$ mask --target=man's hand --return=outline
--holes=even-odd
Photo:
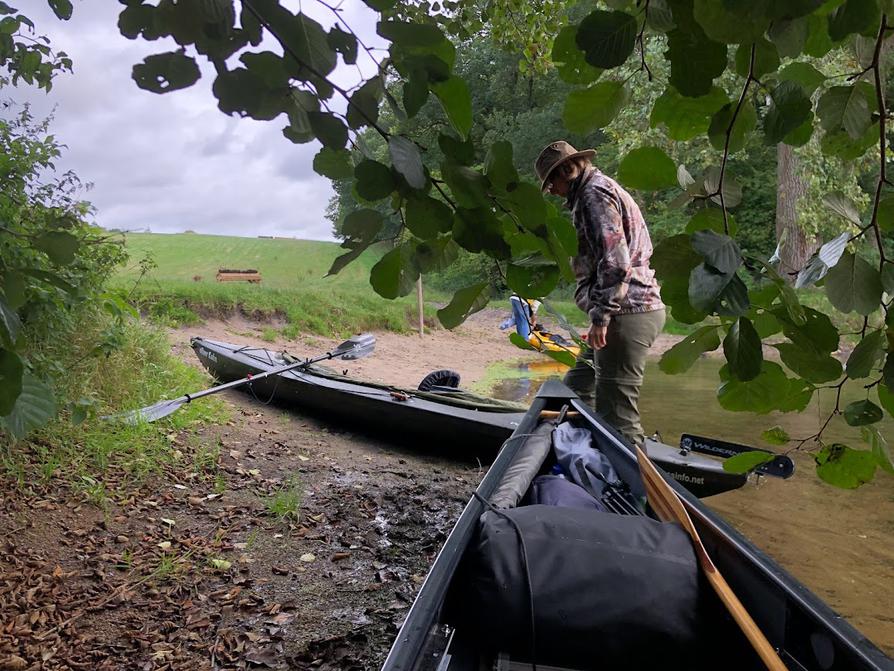
[[[589,345],[595,350],[602,349],[606,344],[606,338],[607,326],[593,324],[590,328],[586,339]]]

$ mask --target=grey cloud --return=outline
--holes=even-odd
[[[189,229],[207,233],[246,235],[283,235],[316,239],[331,239],[331,225],[324,216],[332,191],[329,181],[312,173],[312,161],[320,144],[294,145],[281,135],[284,117],[270,123],[229,117],[219,111],[210,90],[214,72],[203,63],[203,77],[193,88],[161,96],[138,89],[131,78],[131,68],[147,55],[177,48],[171,40],[131,41],[118,34],[117,16],[122,6],[109,0],[76,2],[72,21],[59,22],[43,2],[23,10],[52,41],[54,49],[67,51],[74,61],[75,74],[59,76],[50,95],[23,88],[13,92],[16,99],[31,101],[37,114],[47,114],[57,107],[51,133],[68,146],[59,167],[72,170],[95,187],[86,197],[97,207],[96,221],[107,228],[126,229],[150,228],[163,233]],[[368,45],[377,44],[374,14],[359,2],[349,2],[342,15]],[[329,9],[307,2],[304,9],[327,27],[335,20]],[[335,75],[341,85],[352,86],[357,80],[357,69],[341,68]],[[367,60],[362,69],[368,73],[374,70]]]

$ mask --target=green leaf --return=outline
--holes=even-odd
[[[476,161],[475,146],[470,137],[462,141],[448,135],[442,134],[438,136],[438,145],[445,156],[455,163],[466,166],[472,166]]]
[[[78,238],[71,234],[63,231],[51,231],[42,234],[35,239],[33,243],[35,248],[45,252],[53,263],[59,265],[68,265],[74,260],[80,245]]]
[[[878,271],[862,258],[846,251],[837,264],[829,272],[825,280],[826,293],[830,301],[835,308],[846,314],[855,311],[863,315],[869,315],[880,307],[882,292],[881,278]]]
[[[855,489],[869,481],[874,477],[877,461],[872,452],[852,449],[842,444],[836,443],[828,446],[824,446],[815,458],[817,475],[824,481],[836,487],[847,489]]]
[[[438,318],[443,326],[448,329],[453,329],[461,324],[471,315],[485,307],[488,301],[487,282],[482,282],[461,289],[455,292],[449,304],[443,308],[437,311]]]
[[[355,240],[370,241],[374,240],[384,225],[384,219],[381,213],[371,208],[363,208],[349,213],[344,219],[341,226],[341,233],[347,237]]]
[[[765,75],[775,72],[780,65],[780,61],[776,46],[765,39],[761,38],[754,42],[755,52],[753,76],[761,80]],[[735,55],[735,72],[744,78],[748,76],[751,59],[751,51],[752,43],[743,43],[738,48]]]
[[[721,406],[726,410],[739,412],[744,411],[765,414],[777,409],[781,399],[787,396],[791,388],[790,382],[779,365],[765,360],[760,374],[752,380],[744,381],[729,377],[723,382],[718,390],[717,396]]]
[[[628,91],[622,82],[611,80],[606,80],[586,89],[574,90],[567,95],[563,114],[563,123],[570,132],[586,135],[596,129],[604,127],[611,123],[626,103],[628,99]]]
[[[24,367],[22,361],[15,352],[0,348],[0,416],[6,416],[11,412],[22,390]]]
[[[828,17],[828,34],[833,41],[837,42],[854,33],[863,33],[878,27],[880,11],[876,0],[847,0]]]
[[[805,47],[809,33],[809,26],[807,17],[802,17],[795,19],[786,19],[773,22],[768,33],[770,39],[776,47],[779,58],[794,58],[801,54]]]
[[[474,253],[483,252],[494,258],[507,259],[510,255],[510,248],[504,237],[504,231],[502,223],[488,207],[472,208],[466,208],[458,207],[455,211],[454,216],[453,233],[455,241],[464,248]]]
[[[819,354],[828,354],[838,349],[840,337],[838,331],[828,316],[811,308],[801,308],[799,313],[793,315],[791,310],[786,306],[774,308],[773,314],[782,325],[785,336],[800,348]]]
[[[386,39],[403,47],[416,48],[423,48],[437,46],[446,39],[442,31],[436,25],[425,23],[404,22],[395,20],[380,21],[377,25],[377,34]]]
[[[536,351],[536,348],[532,346],[529,342],[518,333],[513,331],[509,336],[510,342],[520,349],[528,350],[532,350]]]
[[[70,0],[48,0],[50,6],[57,17],[61,20],[69,20],[72,16],[73,10],[73,6]]]
[[[703,353],[717,349],[720,345],[719,328],[716,324],[702,327],[685,337],[662,355],[658,366],[665,374],[678,374],[686,372]]]
[[[372,268],[370,272],[370,283],[374,290],[381,296],[388,299],[392,299],[409,294],[413,289],[419,274],[406,263],[406,249],[404,245],[399,245],[385,254]]]
[[[856,206],[846,195],[839,191],[834,191],[824,196],[823,200],[823,204],[837,214],[849,222],[857,226],[861,226],[861,218]],[[831,262],[828,266],[832,267],[836,264]]]
[[[884,292],[890,296],[894,296],[894,265],[887,263],[883,268],[881,274],[881,280]]]
[[[729,153],[736,153],[745,147],[748,135],[755,129],[757,118],[753,105],[746,100],[741,108],[730,133],[729,140]],[[728,103],[715,113],[711,119],[708,130],[709,141],[714,148],[722,151],[726,145],[727,133],[731,123],[736,104]]]
[[[462,78],[452,76],[445,81],[434,84],[430,88],[438,98],[451,125],[464,140],[467,136],[472,127],[472,109],[471,98],[467,84]]]
[[[201,75],[198,65],[193,58],[181,52],[171,52],[147,56],[141,64],[133,65],[132,77],[140,88],[156,93],[164,93],[189,87],[197,81]]]
[[[885,339],[885,332],[881,330],[876,330],[863,337],[848,357],[845,369],[848,377],[852,379],[860,379],[869,377],[879,360],[884,355]]]
[[[768,14],[764,12],[761,3],[748,3],[718,2],[714,0],[695,0],[693,7],[694,18],[710,38],[719,42],[734,44],[749,43],[759,38],[769,26],[770,20]]]
[[[791,439],[788,433],[781,427],[777,425],[762,432],[761,437],[763,441],[769,444],[779,446],[784,445],[790,441]]]
[[[871,97],[873,88],[864,82],[859,82],[851,86],[839,86],[828,89],[819,100],[817,104],[817,114],[824,130],[831,132],[843,129],[851,139],[856,140],[862,137],[870,127],[872,122],[871,113],[874,108],[874,103]]]
[[[680,234],[663,239],[656,247],[650,262],[655,271],[660,283],[662,300],[670,309],[674,319],[686,323],[696,323],[703,320],[706,314],[693,308],[689,301],[688,291],[691,271],[701,263],[701,257],[692,249],[690,236],[686,234]]]
[[[709,230],[721,235],[725,235],[723,216],[722,210],[711,207],[706,207],[699,210],[688,222],[685,229],[685,233],[695,233],[696,231]],[[727,222],[729,226],[730,235],[735,235],[738,229],[735,219],[731,214],[727,214]]]
[[[22,273],[13,271],[9,271],[0,276],[0,295],[5,295],[7,305],[11,310],[16,311],[25,304],[27,300],[25,279]]]
[[[417,115],[428,99],[429,89],[427,80],[421,77],[415,76],[411,76],[403,85],[403,101],[407,116],[411,118]]]
[[[879,132],[877,123],[873,123],[863,136],[856,140],[851,138],[845,130],[825,131],[821,141],[822,152],[827,155],[836,157],[846,161],[853,161],[863,156],[869,148],[873,148],[878,144]]]
[[[843,412],[844,418],[848,425],[853,426],[860,426],[872,424],[880,421],[884,415],[882,409],[875,404],[868,400],[861,400],[850,403],[846,406]]]
[[[647,146],[633,149],[622,159],[618,168],[618,180],[626,186],[633,189],[653,191],[671,187],[676,185],[676,167],[672,160],[659,148]]]
[[[501,202],[507,202],[510,210],[523,227],[541,237],[545,238],[547,221],[547,205],[539,188],[532,184],[525,182],[517,185],[505,198],[501,198]]]
[[[833,43],[828,32],[828,17],[815,13],[807,17],[808,31],[808,35],[804,50],[806,54],[815,58],[821,58],[827,54],[833,47]]]
[[[443,177],[449,186],[456,201],[461,207],[472,209],[488,205],[488,181],[484,175],[473,169],[465,166],[461,166],[446,162],[441,167]]]
[[[392,135],[388,144],[389,153],[395,170],[403,176],[409,186],[414,189],[420,190],[425,187],[426,181],[421,155],[415,143],[402,136]]]
[[[890,232],[894,231],[894,196],[886,196],[880,200],[876,218],[877,223],[881,229],[886,232]]]
[[[842,375],[842,367],[840,361],[834,357],[824,354],[790,343],[778,343],[773,345],[779,352],[781,360],[792,372],[810,382],[818,384],[836,380]]]
[[[722,192],[723,196],[723,200],[727,208],[734,208],[741,202],[742,196],[742,191],[741,186],[733,179],[727,171],[724,177]],[[705,192],[707,194],[712,194],[711,199],[715,204],[721,205],[720,193],[718,193],[720,182],[720,169],[716,167],[712,166],[705,171],[703,181]]]
[[[586,61],[584,51],[578,48],[576,41],[578,26],[570,25],[564,27],[560,30],[553,43],[551,59],[556,68],[560,78],[567,83],[574,85],[585,85],[597,80],[602,73],[601,69],[593,67]]]
[[[705,262],[721,273],[726,274],[734,273],[742,263],[741,252],[736,242],[728,236],[723,234],[718,234],[711,230],[701,230],[694,233],[691,237],[691,243],[694,250],[703,256]]]
[[[678,28],[668,33],[668,48],[664,55],[671,64],[670,82],[683,96],[696,97],[707,95],[711,92],[714,78],[722,74],[727,66],[727,45],[710,40],[699,30],[695,32],[687,32]]]
[[[490,183],[499,189],[506,190],[515,187],[520,178],[513,162],[513,151],[512,144],[505,140],[495,142],[491,145],[485,158],[485,173]]]
[[[579,24],[575,38],[578,48],[584,52],[586,62],[597,68],[609,69],[622,65],[633,52],[637,33],[637,20],[626,12],[597,10],[591,13]]]
[[[761,340],[751,321],[744,317],[740,317],[730,328],[723,342],[724,354],[728,363],[730,372],[739,380],[746,381],[753,379],[760,374],[763,360]]]
[[[18,396],[12,411],[2,418],[2,422],[13,437],[20,440],[26,436],[30,431],[43,427],[52,419],[56,412],[56,405],[52,392],[48,386],[27,372],[23,377],[21,392]]]
[[[716,112],[729,102],[725,92],[719,87],[712,87],[707,95],[696,97],[681,96],[674,87],[668,86],[662,95],[656,100],[650,116],[650,126],[654,128],[664,124],[669,138],[676,141],[689,140],[707,132],[711,119]]]
[[[355,130],[366,126],[371,126],[378,122],[380,103],[384,94],[384,87],[380,77],[373,77],[356,90],[350,97],[345,117],[350,128]]]
[[[354,247],[348,252],[337,257],[333,262],[325,277],[327,277],[335,275],[341,271],[342,269],[355,260],[368,248],[371,243],[361,243]]]
[[[506,283],[513,292],[523,297],[540,297],[548,295],[555,289],[559,279],[559,271],[557,265],[526,266],[513,263],[507,265],[506,278]]]
[[[379,162],[367,159],[360,162],[354,169],[355,180],[355,189],[360,197],[368,201],[374,201],[382,199],[390,195],[396,187],[392,173],[388,167]]]
[[[334,49],[329,45],[327,33],[318,22],[301,13],[294,15],[290,12],[279,7],[278,3],[263,3],[253,2],[253,7],[263,16],[290,51],[295,53],[301,63],[305,63],[316,72],[311,74],[306,68],[300,67],[290,56],[288,59],[295,69],[295,77],[306,81],[312,74],[316,77],[325,77],[336,67],[337,55]]]
[[[415,195],[407,199],[406,210],[406,226],[416,236],[424,240],[433,239],[441,233],[449,232],[453,225],[453,212],[446,204],[428,196],[420,195]]]
[[[861,426],[861,435],[864,441],[870,445],[871,451],[881,468],[889,473],[894,474],[894,458],[888,445],[887,441],[876,426],[871,425]]]
[[[756,450],[754,451],[743,452],[727,458],[723,462],[723,470],[730,473],[740,474],[744,474],[749,472],[761,465],[772,461],[775,457],[774,453]]]
[[[217,97],[219,109],[228,115],[234,113],[260,120],[272,120],[295,104],[287,95],[287,89],[283,87],[272,87],[257,73],[244,68],[238,68],[219,73],[212,87],[213,93]],[[295,125],[303,130],[307,112],[302,109],[291,109],[290,118]]]
[[[352,65],[356,63],[358,52],[358,44],[357,39],[353,33],[344,31],[338,26],[333,26],[327,35],[327,43],[331,49],[341,54],[345,64]]]
[[[894,392],[886,382],[876,387],[879,401],[882,407],[887,411],[890,416],[894,417]]]
[[[577,231],[567,217],[559,216],[553,216],[547,219],[547,225],[561,245],[562,249],[567,256],[572,257],[578,255],[578,238]]]
[[[799,84],[791,81],[782,81],[771,93],[772,103],[764,119],[764,130],[767,142],[771,144],[778,144],[790,133],[812,119],[812,104],[808,96]]]
[[[350,179],[354,174],[354,168],[351,162],[350,152],[344,149],[334,149],[327,147],[323,147],[314,158],[313,163],[313,168],[316,173],[333,180],[339,180]]]
[[[808,63],[798,62],[794,62],[787,65],[780,71],[778,76],[781,81],[791,81],[800,84],[806,94],[810,95],[825,82],[826,77],[814,67]]]
[[[17,313],[6,302],[2,296],[0,296],[0,342],[11,348],[18,339],[22,325]]]
[[[576,366],[576,356],[570,352],[562,350],[546,350],[542,352],[550,358],[570,368]]]
[[[347,143],[348,135],[348,131],[343,122],[333,114],[322,112],[308,112],[307,114],[311,128],[316,136],[324,146],[334,149],[343,149]]]

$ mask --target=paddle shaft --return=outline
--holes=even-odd
[[[279,375],[288,371],[303,367],[326,360],[342,356],[351,350],[338,351],[340,350],[335,350],[319,357],[294,363],[254,375],[249,375],[243,378],[236,380],[191,394],[186,394],[182,398],[187,402],[216,393],[275,375]]]
[[[642,449],[637,446],[637,457],[650,505],[659,517],[665,521],[674,521],[680,523],[690,536],[703,571],[717,594],[767,668],[773,671],[788,671],[786,667],[772,646],[724,578],[709,556],[691,519],[683,503],[676,493],[667,483]]]

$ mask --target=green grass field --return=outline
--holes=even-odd
[[[332,261],[344,251],[335,243],[286,239],[267,239],[191,234],[157,234],[131,233],[125,238],[131,261],[115,278],[115,286],[129,294],[142,312],[163,323],[174,325],[196,323],[209,316],[225,317],[238,312],[261,319],[277,317],[287,322],[282,331],[287,338],[302,332],[330,335],[344,335],[363,330],[380,329],[401,332],[416,328],[415,295],[392,301],[379,297],[369,285],[369,272],[383,252],[370,249],[334,277],[325,277]],[[570,289],[556,292],[549,302],[575,326],[586,327],[586,317],[570,299]],[[238,282],[216,282],[218,268],[257,269],[263,278],[261,284]],[[436,324],[435,308],[430,303],[447,303],[450,293],[426,288],[426,323]],[[693,329],[669,319],[666,332],[685,334]],[[141,280],[140,261],[149,258],[156,266]],[[490,305],[508,310],[508,302],[497,298]],[[277,332],[267,327],[264,338],[274,340]]]
[[[288,323],[282,332],[289,338],[302,331],[328,335],[345,335],[359,330],[380,329],[404,331],[414,328],[416,316],[415,295],[391,301],[377,296],[369,284],[369,271],[381,255],[379,251],[369,250],[335,276],[325,277],[334,259],[345,251],[335,243],[286,239],[267,239],[185,234],[127,234],[126,245],[131,258],[128,266],[116,277],[115,286],[128,292],[144,313],[169,324],[194,323],[207,316],[226,316],[237,311],[260,318],[280,317]],[[262,283],[217,282],[215,276],[219,268],[259,270]],[[140,260],[150,258],[157,266],[134,286],[140,275]],[[441,293],[426,292],[426,300],[445,300]],[[426,307],[426,321],[434,321],[434,308]]]

